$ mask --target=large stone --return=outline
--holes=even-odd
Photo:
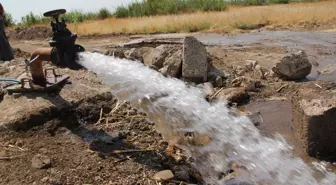
[[[164,67],[159,70],[164,75],[178,78],[181,76],[182,70],[182,52],[180,51],[178,51],[171,56],[165,59]]]
[[[310,74],[312,69],[312,65],[309,61],[307,55],[304,51],[300,51],[300,52],[294,54],[286,55],[286,56],[282,58],[280,62],[276,64],[276,66],[272,68],[273,72],[280,78],[287,80],[299,80],[303,79]]]
[[[295,135],[300,142],[302,147],[310,156],[323,158],[326,157],[336,156],[336,147],[335,143],[336,133],[336,92],[323,92],[317,87],[311,86],[305,87],[301,87],[298,93],[299,101],[295,100],[294,102],[293,117],[293,127]]]
[[[144,63],[144,60],[139,49],[135,48],[133,48],[131,49],[124,52],[126,53],[124,53],[127,59],[137,61],[141,61],[139,62]]]
[[[205,46],[199,41],[195,38],[191,36],[188,36],[184,39],[183,56],[182,75],[184,79],[197,83],[205,82],[207,80],[208,62],[207,52]]]
[[[124,59],[126,58],[125,51],[127,51],[127,49],[123,48],[112,48],[114,49],[110,49],[105,52],[105,55],[112,56],[119,58]]]
[[[155,48],[149,47],[143,47],[139,48],[139,49],[144,60],[144,64],[149,66],[153,64],[152,63],[155,53]]]
[[[154,51],[153,57],[151,65],[153,65],[157,67],[159,69],[161,69],[164,65],[165,60],[166,58],[169,54],[169,47],[165,45],[160,45],[162,46],[158,46]]]

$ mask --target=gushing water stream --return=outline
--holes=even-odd
[[[157,129],[163,136],[165,140],[172,140],[193,158],[193,164],[200,172],[208,184],[227,184],[243,182],[248,182],[252,184],[269,185],[331,185],[336,184],[336,178],[335,174],[328,172],[323,164],[315,164],[319,172],[323,174],[323,178],[314,178],[314,171],[303,160],[292,155],[292,149],[280,135],[273,139],[261,136],[258,130],[247,117],[235,115],[227,108],[225,100],[210,104],[204,98],[201,90],[187,85],[178,79],[164,77],[159,73],[137,62],[107,56],[96,53],[81,53],[78,63],[103,78],[105,83],[111,86],[113,94],[120,100],[128,101],[140,110],[146,112],[151,120],[155,122]],[[233,161],[244,168],[238,168],[239,175],[234,181],[228,182],[218,178],[218,174],[229,170]],[[186,136],[193,132],[193,137]]]

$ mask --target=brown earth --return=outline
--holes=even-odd
[[[154,124],[147,121],[147,117],[130,107],[128,103],[119,102],[104,96],[99,100],[92,101],[84,96],[82,101],[77,102],[80,98],[76,98],[76,90],[92,92],[87,86],[96,85],[103,88],[100,80],[92,74],[84,71],[76,72],[64,69],[59,71],[71,75],[70,80],[73,84],[67,84],[60,93],[71,105],[70,107],[65,106],[55,111],[56,106],[47,104],[46,111],[37,113],[38,119],[31,118],[23,123],[31,125],[20,129],[0,129],[0,184],[157,184],[152,179],[154,174],[162,170],[170,169],[175,175],[174,181],[165,184],[181,184],[194,183],[202,184],[196,172],[190,167],[189,160],[184,157],[181,150],[168,147],[154,128]],[[262,40],[255,43],[251,43],[247,46],[239,44],[235,44],[219,46],[208,46],[207,50],[213,61],[213,65],[231,75],[225,83],[225,87],[231,87],[231,82],[238,76],[238,68],[246,66],[246,60],[256,60],[264,68],[268,70],[286,54],[294,50],[291,46],[281,45],[267,45],[268,42],[278,42],[275,40]],[[243,73],[243,76],[260,81],[263,86],[250,93],[250,103],[245,107],[252,107],[250,111],[260,110],[258,103],[273,101],[297,102],[301,97],[298,91],[302,88],[326,90],[335,85],[331,82],[313,81],[289,82],[276,78],[259,79],[260,73],[253,71]],[[10,66],[8,71],[0,76],[17,78],[25,71],[23,63],[24,58],[29,57],[28,53],[39,47],[48,46],[46,42],[36,39],[30,40],[30,36],[25,37],[30,41],[15,39],[19,36],[11,36],[12,47],[22,49],[16,52],[17,59]],[[303,157],[308,162],[315,160],[305,154],[293,135],[290,121],[284,119],[280,116],[276,120],[271,118],[270,125],[264,124],[259,127],[265,135],[271,137],[276,132],[283,134],[290,144],[295,145],[296,155]],[[105,36],[97,39],[81,38],[77,41],[90,51],[105,51],[127,41],[134,40],[136,37],[116,36]],[[43,100],[33,100],[34,103],[51,99],[58,94],[33,94],[28,96],[22,95],[6,95],[0,105],[6,102],[11,105],[11,99],[17,102],[12,113],[23,114],[32,107],[30,96]],[[323,45],[313,44],[304,46],[308,53],[310,61],[320,66],[322,71],[327,65],[323,64],[324,58],[335,56],[336,52],[334,47],[327,48]],[[45,155],[52,163],[45,169],[33,169],[32,160],[38,154]],[[151,56],[150,51],[158,44],[154,43],[149,44],[144,43],[131,46],[140,47],[145,60],[150,60]],[[74,84],[88,85],[81,90],[72,88]],[[268,114],[278,115],[275,108],[274,110],[261,110]],[[171,38],[165,41],[179,43],[179,39]],[[8,108],[1,112],[4,116],[10,113]],[[148,36],[136,36],[140,38],[148,38]],[[162,43],[165,39],[154,41]],[[286,124],[277,124],[283,120]],[[104,111],[100,118],[100,110]],[[267,105],[273,107],[277,104]],[[219,91],[220,87],[214,90]],[[35,121],[41,119],[44,121]]]
[[[10,39],[23,40],[43,39],[46,39],[52,36],[52,32],[51,28],[44,26],[35,26],[37,27],[22,28],[18,27],[14,29],[10,29],[7,33],[7,35]]]

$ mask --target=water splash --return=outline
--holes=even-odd
[[[319,170],[324,174],[323,179],[314,178],[314,171],[301,159],[292,156],[292,149],[280,135],[273,139],[261,136],[258,130],[247,117],[238,116],[226,107],[226,101],[221,101],[211,104],[204,99],[201,91],[193,87],[189,87],[180,80],[172,78],[166,78],[159,73],[137,62],[106,56],[96,53],[85,53],[80,54],[79,63],[89,70],[94,72],[99,76],[103,78],[106,84],[111,85],[112,93],[121,100],[130,101],[132,105],[147,113],[150,119],[155,122],[157,131],[161,133],[166,140],[172,140],[183,149],[194,159],[193,164],[200,172],[208,184],[226,184],[242,182],[248,182],[252,184],[279,185],[327,185],[336,184],[336,178],[334,174],[327,172],[325,166],[317,165]],[[237,179],[231,182],[218,178],[218,174],[229,170],[233,161],[243,167],[237,169],[239,174]]]

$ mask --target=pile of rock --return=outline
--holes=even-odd
[[[178,78],[184,81],[193,83],[198,84],[207,82],[211,82],[213,86],[217,87],[221,87],[224,85],[224,81],[228,78],[228,74],[214,67],[211,63],[211,59],[208,54],[205,46],[199,41],[195,38],[188,35],[184,40],[183,46],[169,45],[162,45],[155,48],[134,48],[130,49],[124,48],[117,48],[107,51],[104,55],[114,56],[119,58],[123,58],[138,61],[143,63],[160,72],[165,76],[169,77]]]
[[[192,36],[186,36],[183,45],[161,45],[157,47],[127,48],[115,48],[105,53],[106,55],[138,61],[163,74],[164,76],[176,78],[198,87],[204,92],[204,96],[209,100],[224,99],[237,104],[244,103],[249,100],[249,92],[256,92],[263,86],[260,80],[266,80],[270,77],[276,77],[285,80],[301,80],[311,73],[312,66],[307,58],[307,54],[303,51],[285,56],[270,70],[263,67],[256,61],[252,60],[247,60],[245,66],[238,66],[231,71],[231,75],[215,67],[212,63],[212,58],[207,52],[206,46]],[[248,77],[243,75],[250,75]]]

